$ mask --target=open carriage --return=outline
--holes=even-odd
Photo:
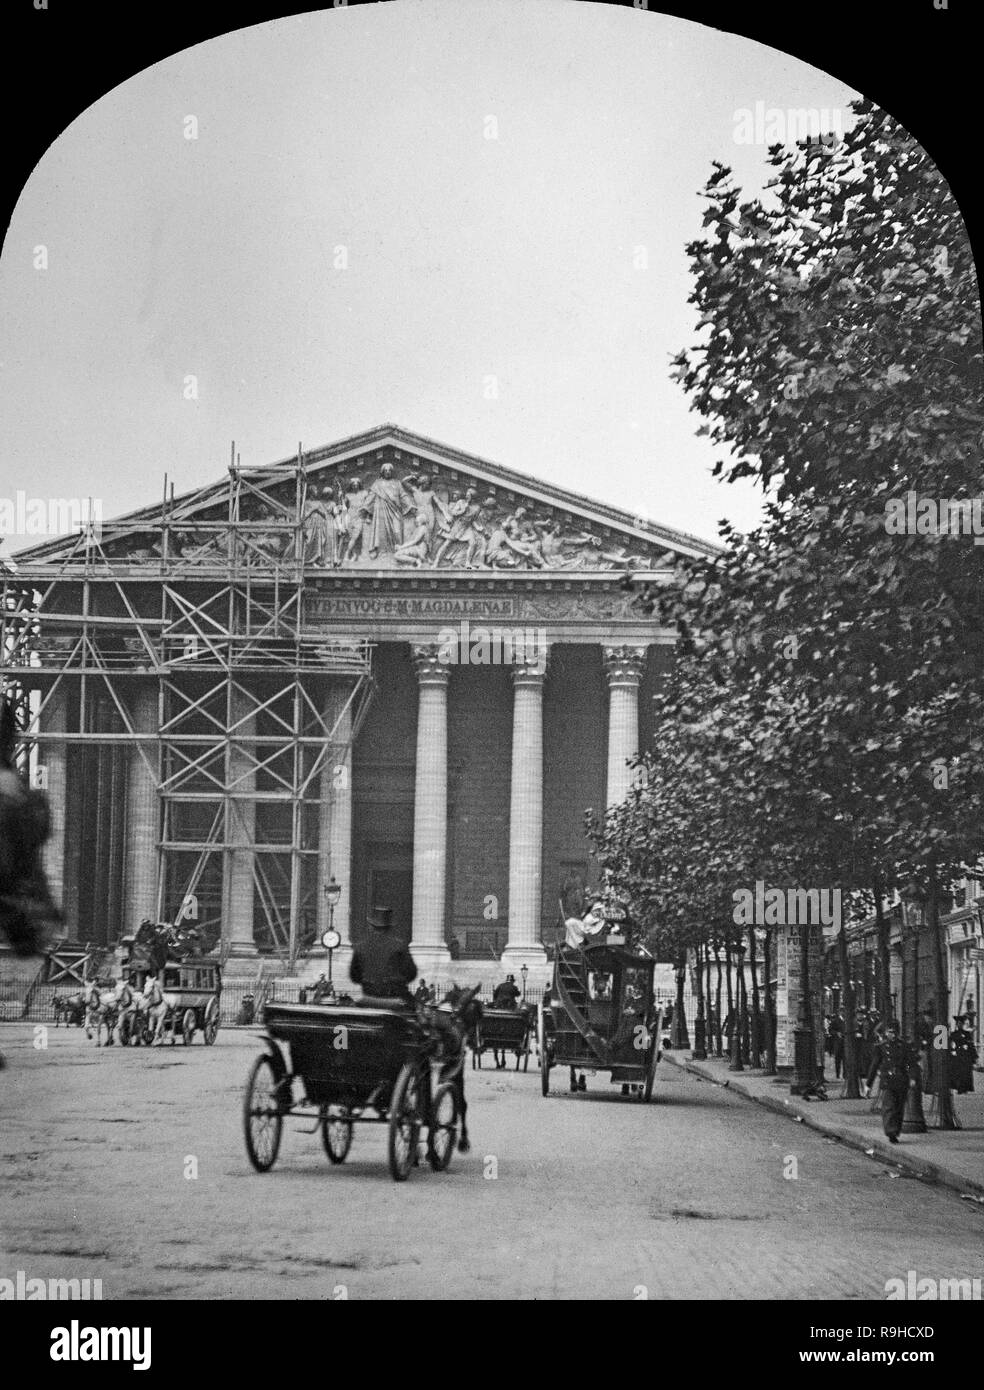
[[[417,1159],[419,1138],[425,1129],[427,1158],[434,1171],[447,1169],[457,1143],[459,1115],[458,1090],[440,1063],[447,1060],[436,1010],[348,1005],[268,1003],[264,1011],[266,1052],[255,1061],[247,1083],[243,1112],[245,1143],[250,1162],[260,1173],[271,1169],[278,1155],[284,1118],[290,1116],[313,1120],[331,1164],[342,1164],[349,1153],[355,1124],[374,1123],[387,1125],[389,1170],[394,1180],[405,1181]]]
[[[491,1050],[498,1066],[498,1053],[502,1054],[504,1067],[506,1051],[512,1052],[515,1057],[515,1071],[519,1070],[521,1061],[524,1072],[528,1069],[535,1018],[535,1012],[532,1006],[526,1005],[512,1010],[485,1008],[472,1051],[472,1066],[481,1069],[484,1052]]]
[[[655,962],[650,956],[627,950],[622,936],[611,935],[576,947],[556,946],[552,985],[540,1009],[538,1030],[543,1096],[550,1094],[550,1070],[561,1065],[570,1067],[572,1088],[584,1089],[583,1072],[608,1072],[612,1083],[621,1083],[623,1094],[635,1094],[647,1103],[651,1098],[656,1069],[661,1055],[661,1010],[655,1005],[653,989]],[[580,1082],[575,1082],[575,1073],[582,1073]]]

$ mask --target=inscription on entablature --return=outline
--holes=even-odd
[[[534,595],[492,596],[387,595],[381,594],[349,595],[316,595],[307,599],[306,616],[313,623],[344,619],[398,619],[417,620],[498,619],[558,621],[585,620],[638,620],[640,615],[633,605],[634,595],[626,592]]]
[[[351,618],[503,618],[516,617],[516,600],[510,597],[461,597],[378,595],[320,595],[308,601],[307,614],[312,621]]]

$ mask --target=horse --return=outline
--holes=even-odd
[[[81,991],[74,994],[66,996],[56,994],[53,999],[53,1008],[55,1016],[55,1026],[59,1027],[63,1016],[66,1027],[74,1025],[80,1027],[85,1023],[86,1009],[86,994]]]
[[[123,1016],[134,1008],[134,992],[128,981],[122,980],[107,986],[94,982],[90,987],[86,1000],[87,1013],[85,1026],[87,1039],[91,1040],[94,1026],[97,1047],[101,1045],[102,1027],[106,1029],[106,1046],[113,1046],[115,1031]],[[121,1043],[126,1040],[121,1033]]]
[[[467,1046],[477,1046],[477,1030],[483,1014],[483,1007],[477,996],[479,987],[460,993],[451,1011],[441,1008],[434,1010],[432,1015],[441,1037],[438,1084],[449,1083],[453,1085],[461,1127],[457,1145],[460,1152],[465,1153],[471,1149],[467,1126],[467,1106],[464,1087],[464,1064]]]

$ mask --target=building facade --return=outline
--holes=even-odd
[[[4,577],[3,675],[23,703],[32,741],[32,776],[48,789],[55,816],[48,869],[77,939],[109,943],[147,918],[197,920],[228,963],[273,953],[294,968],[332,920],[346,947],[359,938],[373,905],[387,905],[425,973],[460,957],[536,967],[562,916],[586,908],[597,883],[584,830],[584,814],[622,799],[631,783],[630,759],[651,740],[651,702],[674,639],[633,609],[633,584],[658,584],[682,557],[714,553],[711,545],[390,426],[262,468],[244,469],[234,459],[222,482],[20,555],[16,574]],[[335,907],[323,890],[333,879],[341,891]]]

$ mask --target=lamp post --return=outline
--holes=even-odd
[[[527,991],[527,981],[529,970],[528,965],[524,962],[521,968],[522,986],[522,1002],[525,1006]]]
[[[671,1047],[675,1050],[682,1050],[690,1047],[690,1042],[685,1015],[684,996],[684,990],[686,975],[686,956],[676,965],[676,975],[677,995],[671,1028]]]
[[[324,887],[324,892],[329,914],[329,928],[322,936],[321,940],[328,953],[328,984],[332,984],[332,972],[333,952],[341,943],[341,938],[333,925],[334,911],[340,899],[342,892],[341,886],[332,875]]]

